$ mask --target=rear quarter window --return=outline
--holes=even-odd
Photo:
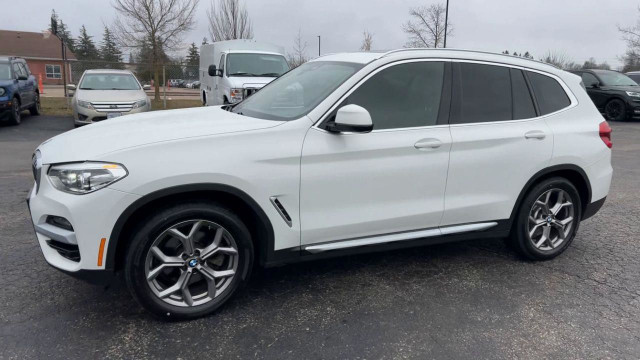
[[[558,81],[548,76],[533,72],[526,72],[529,79],[540,110],[541,115],[549,114],[560,110],[570,106],[571,102],[568,96]]]

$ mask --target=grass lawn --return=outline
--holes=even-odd
[[[41,106],[43,115],[55,115],[62,116],[66,115],[71,117],[72,111],[70,107],[67,109],[64,98],[59,98],[41,97]],[[167,100],[167,109],[173,109],[195,107],[201,106],[200,100],[191,100],[174,99],[170,100]],[[152,111],[163,110],[163,102],[161,101],[156,102],[152,100]]]

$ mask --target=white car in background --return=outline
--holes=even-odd
[[[392,52],[336,54],[317,58],[279,77],[254,95],[235,105],[196,108],[135,115],[64,133],[40,145],[33,156],[34,186],[29,196],[30,213],[43,255],[49,264],[71,275],[99,282],[121,271],[134,298],[155,315],[172,319],[189,319],[209,314],[226,302],[248,279],[253,266],[270,266],[355,253],[478,238],[507,238],[524,258],[547,261],[561,254],[576,237],[580,222],[594,215],[604,203],[611,183],[611,130],[588,96],[578,76],[540,62],[510,56],[446,49],[406,49]]]
[[[72,84],[67,87],[75,91],[72,101],[73,114],[75,126],[85,125],[124,115],[151,111],[151,103],[144,90],[150,89],[149,85],[142,86],[132,72],[124,70],[103,69],[105,70],[85,70],[77,86]]]

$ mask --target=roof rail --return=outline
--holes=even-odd
[[[385,53],[381,56],[382,58],[386,57],[395,53],[415,51],[432,50],[430,51],[439,50],[475,53],[485,54],[492,55],[498,55],[506,57],[515,58],[534,62],[547,65],[559,69],[561,69],[552,64],[543,61],[506,54],[489,52],[487,51],[482,51],[462,49],[444,48],[407,48],[403,49],[398,49],[389,51]]]

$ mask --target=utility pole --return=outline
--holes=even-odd
[[[444,39],[444,43],[443,47],[446,48],[447,46],[447,40],[448,22],[449,3],[449,0],[447,0],[446,3],[445,23],[445,30]]]
[[[320,58],[321,52],[321,37],[320,35],[316,36],[318,37],[318,55]]]
[[[61,42],[62,69],[63,84],[63,88],[65,100],[68,109],[68,94],[66,80],[67,82],[66,73],[66,49],[64,39],[59,36],[57,26],[57,21],[52,15],[51,20],[51,28],[53,33]]]

